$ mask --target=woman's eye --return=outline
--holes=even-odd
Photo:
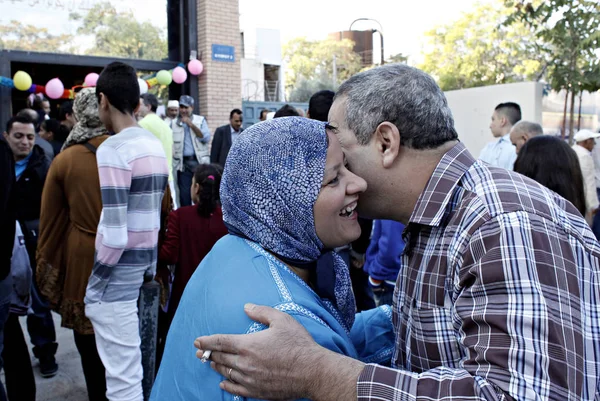
[[[339,176],[335,175],[337,176],[329,182],[328,185],[333,185],[338,183],[339,181]]]

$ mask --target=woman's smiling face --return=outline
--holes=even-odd
[[[361,233],[360,225],[357,220],[357,214],[355,210],[360,193],[364,192],[367,186],[366,181],[351,172],[346,168],[344,156],[338,140],[333,133],[327,130],[328,140],[328,146],[325,170],[321,189],[313,208],[316,233],[325,247],[329,249],[345,245],[357,239]]]

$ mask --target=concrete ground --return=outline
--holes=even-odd
[[[57,375],[52,378],[47,379],[41,377],[37,359],[33,357],[31,347],[29,349],[36,381],[37,396],[35,401],[88,401],[87,393],[79,355],[74,343],[72,330],[67,329],[60,327],[60,316],[53,313],[54,320],[56,328],[58,347],[56,358],[59,369]],[[21,318],[21,324],[26,338],[29,339],[25,323],[25,318]],[[4,383],[3,373],[0,377]]]

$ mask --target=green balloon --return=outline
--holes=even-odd
[[[164,85],[170,85],[172,81],[172,77],[171,72],[170,72],[166,70],[161,70],[157,73],[156,77],[159,84]]]

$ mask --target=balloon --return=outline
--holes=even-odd
[[[96,86],[97,81],[99,77],[99,74],[95,73],[89,73],[85,78],[84,82],[84,86],[86,86],[91,87]]]
[[[49,80],[45,87],[46,93],[47,96],[52,99],[56,99],[61,98],[64,92],[64,86],[62,82],[57,78],[56,78]]]
[[[172,77],[170,72],[165,70],[161,70],[157,73],[156,77],[158,81],[159,84],[164,85],[170,85],[172,81]]]
[[[173,81],[178,84],[181,84],[185,82],[187,78],[187,73],[184,68],[178,66],[173,70],[172,75]]]
[[[14,81],[11,79],[6,77],[0,76],[0,86],[11,88],[14,88]]]
[[[188,64],[188,68],[189,72],[193,75],[197,75],[201,74],[203,70],[203,66],[202,62],[196,59],[192,59]]]
[[[32,80],[31,76],[27,73],[23,71],[17,71],[13,77],[14,87],[19,90],[23,91],[27,91],[32,85]]]
[[[148,85],[144,79],[138,78],[138,82],[140,89],[140,94],[144,94],[148,92]]]

